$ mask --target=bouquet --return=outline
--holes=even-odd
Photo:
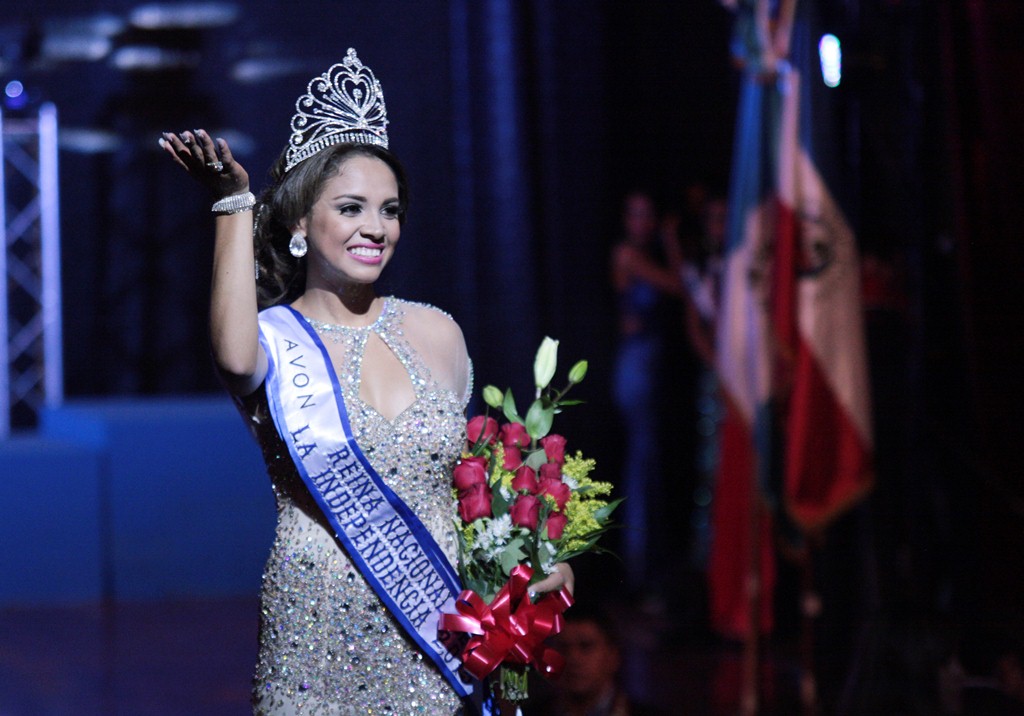
[[[573,601],[566,589],[536,598],[529,586],[554,572],[558,563],[589,551],[602,551],[597,542],[610,525],[610,515],[621,500],[608,501],[613,485],[589,478],[596,463],[579,453],[567,454],[567,438],[551,432],[555,416],[564,408],[581,402],[564,398],[567,392],[585,377],[588,362],[578,361],[569,372],[566,387],[556,391],[550,385],[556,371],[558,342],[545,337],[533,362],[536,394],[524,417],[520,415],[511,390],[502,391],[490,384],[483,389],[484,402],[505,417],[501,423],[488,413],[471,418],[467,425],[468,450],[454,469],[453,485],[458,504],[459,571],[465,588],[456,604],[458,614],[443,614],[440,628],[470,635],[461,655],[466,669],[481,681],[499,666],[498,690],[502,698],[515,702],[526,700],[528,671],[531,666],[547,676],[557,676],[564,662],[556,652],[544,646],[544,640],[561,630],[561,614]]]

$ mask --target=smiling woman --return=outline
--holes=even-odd
[[[307,271],[313,261],[297,260],[291,246],[297,235],[315,244],[322,230],[309,224],[318,220],[325,222],[332,212],[353,231],[379,232],[388,235],[392,250],[405,220],[408,203],[408,184],[404,167],[394,154],[381,146],[346,142],[329,147],[286,172],[287,152],[283,153],[270,173],[274,183],[262,194],[255,239],[260,306],[294,301],[307,290]],[[367,224],[368,212],[372,210],[387,225],[376,229]],[[377,200],[377,207],[368,206],[371,199]],[[380,242],[369,241],[369,246],[378,247]],[[368,196],[372,188],[379,196]],[[321,213],[313,215],[318,206]]]
[[[392,255],[401,231],[397,181],[390,167],[378,158],[368,156],[349,155],[334,177],[328,180],[308,217],[302,217],[294,230],[306,234],[312,250],[308,258],[306,293],[296,303],[296,308],[306,314],[305,306],[314,311],[313,303],[320,290],[334,296],[348,284],[374,283]]]
[[[312,81],[297,103],[290,142],[271,171],[272,182],[258,201],[249,191],[248,174],[234,158],[227,143],[200,130],[162,136],[161,145],[170,157],[218,195],[211,309],[211,333],[216,365],[262,449],[278,506],[276,537],[265,569],[261,599],[260,651],[254,679],[253,704],[257,714],[288,714],[300,712],[454,714],[475,688],[459,678],[458,661],[439,640],[436,615],[458,592],[450,474],[465,442],[464,413],[471,389],[471,368],[461,330],[451,317],[434,307],[377,295],[375,284],[392,257],[404,222],[408,198],[404,169],[387,147],[386,118],[380,84],[350,49],[346,59]]]

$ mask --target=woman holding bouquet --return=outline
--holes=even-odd
[[[458,660],[437,637],[437,614],[460,591],[456,574],[451,473],[465,442],[464,413],[471,389],[471,367],[461,331],[451,317],[430,306],[377,295],[375,283],[394,254],[406,216],[408,197],[404,168],[388,148],[386,111],[379,82],[350,49],[345,59],[311,81],[297,104],[289,143],[271,171],[272,182],[258,200],[250,193],[248,175],[225,142],[201,130],[164,134],[160,142],[169,157],[215,193],[215,240],[210,322],[215,365],[261,445],[277,502],[276,536],[263,577],[258,661],[253,684],[254,713],[404,713],[449,714],[461,712],[473,688],[459,672]],[[572,572],[560,570],[534,589],[558,589]]]

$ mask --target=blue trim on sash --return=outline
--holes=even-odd
[[[372,467],[354,439],[340,386],[330,356],[316,332],[298,312],[287,306],[275,306],[260,313],[260,338],[268,359],[266,390],[273,421],[300,475],[354,564],[411,638],[431,658],[460,697],[472,695],[474,684],[462,682],[459,673],[461,662],[437,637],[437,619],[442,609],[450,611],[461,588],[455,571],[424,525]],[[283,366],[295,367],[293,375],[282,376]],[[285,354],[299,349],[298,354],[287,361]]]

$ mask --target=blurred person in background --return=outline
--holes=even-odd
[[[657,493],[663,472],[659,453],[662,423],[659,383],[663,386],[662,365],[665,336],[663,305],[668,298],[679,299],[683,294],[678,273],[672,269],[666,255],[677,249],[659,244],[658,217],[654,200],[647,192],[633,191],[626,195],[623,205],[622,234],[612,253],[611,278],[617,299],[619,340],[614,373],[613,398],[622,418],[626,442],[621,482],[626,500],[622,508],[624,530],[622,548],[630,585],[634,590],[645,587],[650,579],[651,539],[649,526],[654,522],[648,496]]]
[[[555,639],[553,645],[565,659],[565,667],[560,677],[552,683],[550,697],[530,702],[525,710],[526,716],[664,716],[664,712],[637,702],[622,685],[620,677],[623,657],[614,627],[604,612],[583,603],[578,603],[565,613],[566,620],[563,630]]]

